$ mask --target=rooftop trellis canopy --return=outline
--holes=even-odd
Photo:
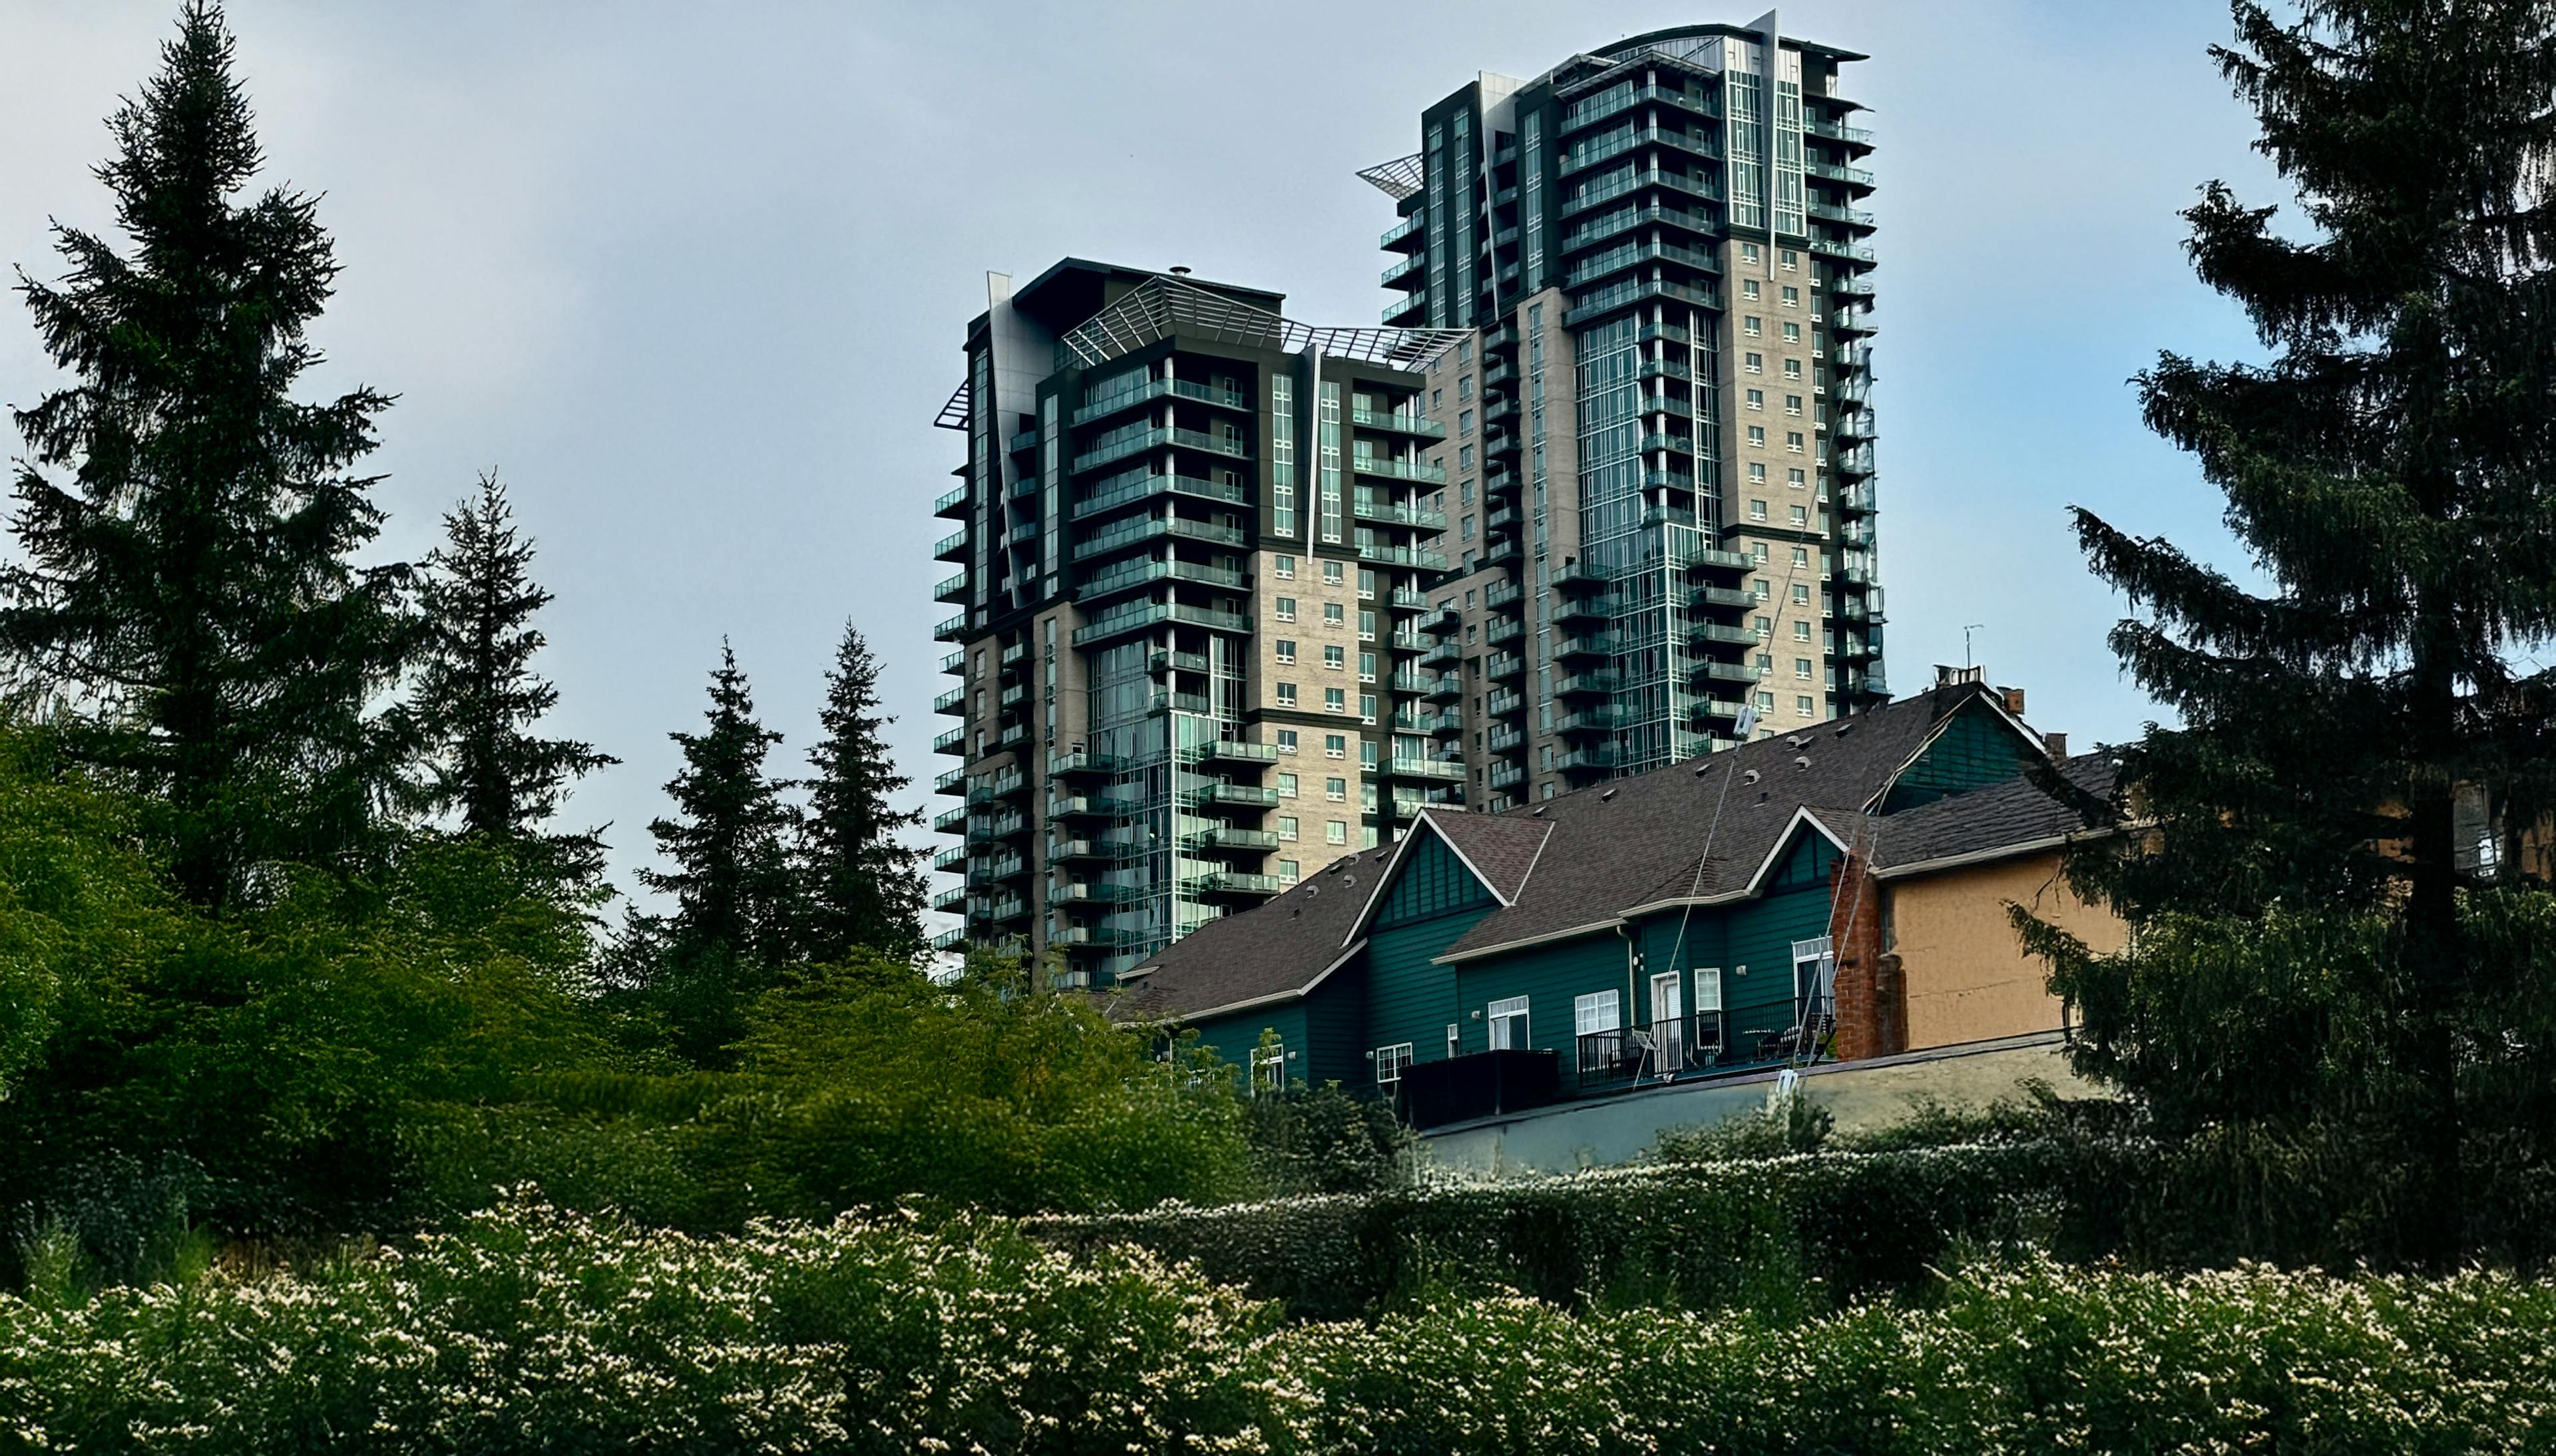
[[[1422,189],[1425,175],[1422,155],[1417,153],[1358,171],[1356,176],[1383,191],[1398,202],[1417,194]]]
[[[1470,330],[1308,325],[1175,279],[1158,277],[1142,285],[1061,338],[1059,350],[1086,369],[1175,335],[1293,353],[1311,348],[1321,354],[1417,371],[1470,335]]]

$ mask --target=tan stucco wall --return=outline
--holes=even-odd
[[[1893,881],[1889,886],[1891,922],[1905,988],[1908,1047],[1917,1049],[2054,1030],[2062,1025],[2061,1003],[2046,990],[2046,967],[2023,953],[2005,908],[2010,901],[2077,935],[2099,952],[2117,948],[2122,939],[2121,923],[2108,911],[2087,906],[2070,894],[2059,878],[2059,856],[2052,852]]]

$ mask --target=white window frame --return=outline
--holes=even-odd
[[[1374,1078],[1378,1085],[1394,1085],[1401,1080],[1403,1070],[1413,1062],[1414,1042],[1402,1042],[1375,1048],[1374,1056],[1375,1067]]]
[[[1250,1051],[1249,1064],[1251,1089],[1255,1092],[1284,1090],[1286,1052],[1284,1042],[1276,1042],[1266,1046],[1255,1045]]]
[[[1487,1044],[1490,1049],[1526,1049],[1531,1045],[1530,997],[1519,996],[1494,1000],[1486,1005],[1485,1016]]]
[[[1622,1029],[1619,992],[1610,990],[1580,995],[1575,998],[1574,1009],[1575,1035],[1584,1036],[1617,1031]]]

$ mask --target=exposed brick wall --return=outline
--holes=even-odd
[[[1835,983],[1837,1026],[1836,1053],[1844,1060],[1893,1054],[1907,1049],[1906,992],[1899,957],[1882,953],[1880,945],[1882,887],[1869,876],[1862,855],[1852,852],[1840,862],[1833,880],[1833,908],[1829,930],[1837,963]]]

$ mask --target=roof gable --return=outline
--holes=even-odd
[[[1367,917],[1362,928],[1385,928],[1463,911],[1506,904],[1485,880],[1442,833],[1413,833],[1409,851],[1397,857],[1386,884],[1378,888],[1379,903]]]

